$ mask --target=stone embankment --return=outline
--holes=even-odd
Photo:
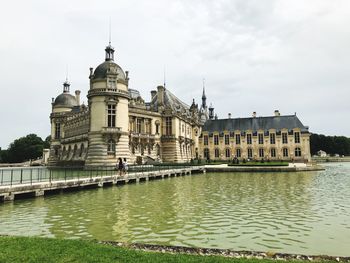
[[[291,163],[287,166],[244,166],[246,165],[238,166],[228,166],[227,164],[213,165],[205,165],[205,168],[207,172],[295,172],[316,171],[320,171],[325,170],[322,166],[318,165],[307,165],[303,163]]]
[[[332,162],[350,162],[350,156],[346,156],[344,157],[312,157],[312,161],[319,163]]]
[[[132,249],[136,249],[146,251],[150,251],[166,253],[180,253],[193,255],[214,256],[221,256],[233,258],[259,259],[276,260],[281,260],[285,261],[287,260],[323,262],[322,261],[346,262],[350,262],[350,257],[344,257],[320,255],[306,255],[296,254],[280,253],[268,252],[246,251],[236,251],[228,249],[195,248],[190,247],[158,245],[146,244],[134,243],[130,244],[121,242],[107,241],[100,241],[101,244],[106,244],[119,247],[123,247]]]

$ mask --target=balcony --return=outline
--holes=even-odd
[[[103,127],[101,131],[102,134],[121,134],[122,132],[120,127]]]

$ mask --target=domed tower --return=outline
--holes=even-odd
[[[79,106],[78,98],[74,96],[69,93],[70,84],[67,79],[63,84],[63,92],[54,99],[52,99],[52,112],[50,116],[51,126],[51,139],[50,150],[49,165],[54,166],[59,159],[59,154],[61,146],[61,138],[63,137],[64,129],[64,117],[66,112],[71,112],[74,107]],[[80,91],[76,91],[76,94],[80,93]]]
[[[109,44],[105,50],[105,61],[94,70],[90,67],[90,88],[88,94],[88,101],[90,113],[89,147],[85,166],[94,166],[115,165],[119,157],[124,158],[129,158],[128,119],[128,105],[129,101],[128,84],[128,72],[124,72],[120,66],[114,62],[114,48]]]

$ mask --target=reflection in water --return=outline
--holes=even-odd
[[[181,177],[124,186],[88,190],[27,200],[21,200],[0,205],[0,234],[50,236],[70,238],[92,238],[102,240],[107,240],[221,248],[240,250],[280,251],[293,253],[347,255],[347,243],[350,237],[350,164],[330,164],[325,172],[303,173],[221,173]]]

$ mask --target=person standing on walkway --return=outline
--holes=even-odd
[[[128,170],[128,165],[127,160],[128,159],[124,158],[123,167],[124,174],[126,175]]]
[[[123,163],[122,158],[119,157],[118,160],[119,161],[117,165],[118,165],[119,175],[122,176],[123,168],[124,167]]]

